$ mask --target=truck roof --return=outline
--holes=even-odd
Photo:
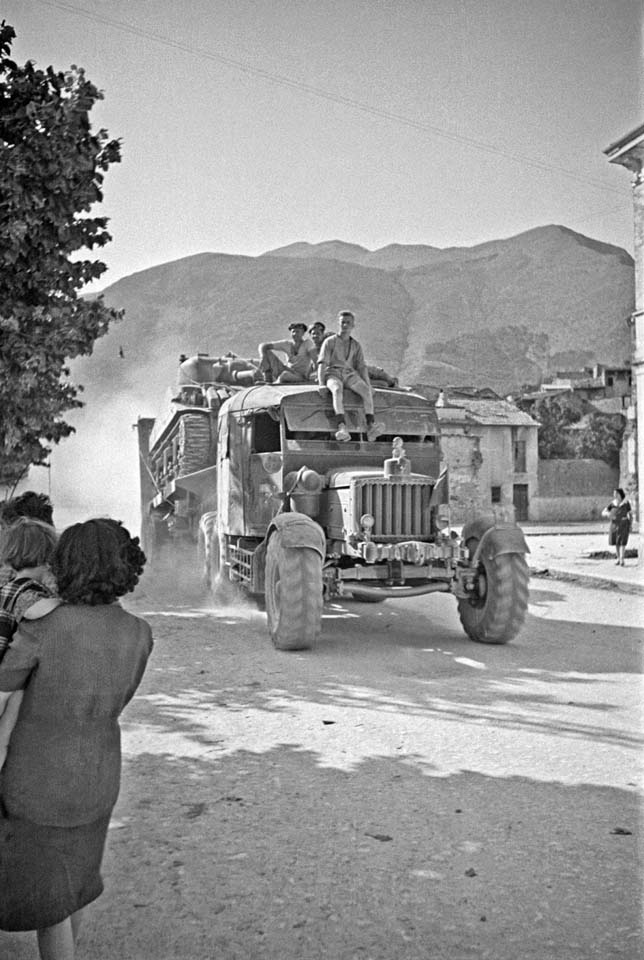
[[[261,383],[234,393],[229,400],[227,406],[228,412],[245,412],[279,406],[293,398],[297,398],[297,404],[319,407],[322,399],[317,384],[265,384]],[[437,420],[433,403],[421,395],[406,391],[387,389],[373,389],[375,410],[394,407],[398,410],[421,410],[434,421]],[[362,402],[358,396],[349,392],[347,406],[359,406]],[[326,403],[330,404],[330,392],[326,390]]]

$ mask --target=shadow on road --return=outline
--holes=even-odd
[[[78,958],[157,960],[315,960],[459,958],[594,960],[635,955],[641,932],[635,833],[637,814],[634,798],[610,789],[536,782],[523,778],[497,779],[466,771],[447,777],[429,777],[402,758],[371,758],[350,772],[320,767],[316,754],[285,743],[261,754],[245,750],[213,762],[144,755],[127,765],[125,786],[109,836],[105,865],[106,893],[89,909]],[[35,957],[27,935],[0,935],[0,952],[19,960]]]
[[[124,784],[110,832],[105,867],[106,893],[89,911],[77,959],[118,960],[447,960],[600,960],[636,956],[641,934],[638,804],[635,793],[638,735],[625,721],[614,692],[641,671],[641,631],[599,623],[530,616],[521,637],[505,648],[473,644],[460,631],[452,598],[438,597],[426,611],[392,603],[377,606],[352,603],[327,608],[320,647],[309,653],[285,654],[273,650],[266,634],[265,617],[250,605],[218,610],[198,591],[182,592],[171,578],[163,584],[142,584],[130,607],[151,621],[156,647],[142,686],[124,718]],[[0,956],[36,960],[34,936],[0,934]],[[533,609],[565,602],[564,594],[540,589],[532,593]]]

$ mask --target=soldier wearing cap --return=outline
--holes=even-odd
[[[307,326],[305,322],[296,321],[289,324],[288,328],[291,334],[291,339],[260,343],[259,347],[260,361],[259,369],[265,382],[290,383],[295,383],[307,381],[317,359],[317,350],[312,341],[304,335],[307,333]],[[285,362],[276,356],[276,352],[284,353],[286,357]]]

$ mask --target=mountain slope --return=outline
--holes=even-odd
[[[629,328],[624,321],[633,308],[633,261],[624,250],[589,239],[563,227],[551,226],[472,247],[441,250],[432,247],[391,245],[373,253],[353,244],[331,241],[325,244],[296,244],[255,258],[206,253],[159,266],[125,278],[104,291],[107,302],[126,311],[126,319],[96,344],[94,357],[75,364],[75,375],[106,397],[116,388],[146,398],[173,383],[179,355],[203,352],[218,356],[231,350],[241,356],[256,356],[258,342],[284,337],[291,319],[322,320],[332,327],[338,308],[353,309],[357,318],[356,333],[371,362],[381,364],[406,381],[490,385],[504,393],[555,371],[564,358],[567,367],[598,362],[622,363],[630,356]],[[122,345],[125,359],[117,356]]]

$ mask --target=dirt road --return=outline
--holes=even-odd
[[[201,595],[183,591],[178,571],[162,580],[148,578],[128,607],[151,621],[157,643],[144,683],[124,717],[124,783],[110,833],[105,868],[106,892],[88,912],[78,960],[470,960],[607,960],[641,955],[639,836],[637,801],[642,652],[641,598],[533,580],[529,621],[519,639],[504,648],[471,644],[461,631],[452,598],[440,596],[375,605],[349,603],[325,610],[322,642],[316,652],[285,654],[272,650],[262,614],[252,608],[213,610]],[[32,935],[0,935],[0,956],[31,960],[37,956]]]

